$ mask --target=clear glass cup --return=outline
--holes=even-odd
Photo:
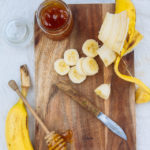
[[[72,13],[70,9],[67,4],[60,0],[47,0],[42,3],[41,4],[38,9],[36,13],[37,22],[41,30],[50,38],[54,40],[59,40],[64,38],[69,35],[72,30],[73,24],[73,20]],[[43,10],[48,7],[51,8],[55,7],[53,6],[57,6],[61,7],[66,10],[68,18],[67,19],[65,23],[61,26],[57,28],[53,29],[46,28],[43,24],[41,20],[42,19],[42,15],[41,15]]]
[[[19,47],[17,46],[21,47],[19,46],[24,46],[28,45],[31,41],[33,37],[33,26],[24,18],[15,18],[11,20],[10,20],[4,24],[3,33],[4,40],[9,44],[9,45]]]

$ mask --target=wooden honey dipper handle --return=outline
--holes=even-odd
[[[84,108],[88,111],[92,113],[93,115],[97,117],[99,115],[100,111],[97,107],[90,102],[89,99],[88,99],[84,96],[79,93],[79,92],[72,88],[72,86],[70,86],[70,85],[60,81],[59,83],[56,83],[56,86],[67,95],[72,98],[72,100],[76,101],[78,103]]]
[[[24,103],[28,108],[34,117],[41,126],[47,135],[48,134],[50,133],[46,126],[45,125],[36,113],[30,105],[27,100],[22,94],[19,89],[15,81],[14,80],[10,80],[12,81],[9,81],[8,85],[14,90],[23,101]]]

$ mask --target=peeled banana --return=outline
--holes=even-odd
[[[96,41],[92,39],[89,39],[85,41],[82,47],[82,50],[85,55],[89,57],[94,57],[98,55],[97,52],[97,51],[99,47],[98,42],[96,42]]]
[[[102,98],[106,100],[109,98],[111,90],[111,85],[109,84],[101,84],[100,86],[95,89],[95,93]]]
[[[83,68],[83,72],[88,76],[91,76],[97,74],[99,70],[99,67],[95,59],[90,57],[87,57],[83,59],[83,63],[82,64]]]
[[[104,45],[102,47],[97,50],[97,52],[99,55],[105,66],[107,67],[113,63],[115,61],[116,57],[116,53]]]
[[[67,74],[68,73],[70,69],[69,65],[67,65],[65,61],[63,60],[65,59],[59,59],[55,61],[54,66],[55,71],[60,75],[62,75],[62,76]]]
[[[69,78],[72,82],[77,84],[81,83],[86,79],[86,75],[82,75],[78,73],[75,66],[71,68],[68,74]]]
[[[75,49],[69,49],[65,51],[64,56],[64,61],[65,61],[67,65],[72,66],[76,65],[77,61],[78,61],[79,57],[78,51]]]
[[[127,11],[128,16],[130,20],[129,21],[129,25],[127,37],[126,39],[123,47],[126,51],[124,55],[125,55],[131,52],[136,45],[142,40],[143,36],[144,35],[142,35],[135,29],[136,17],[136,11],[134,6],[132,2],[130,1],[132,0],[116,0],[116,6],[115,13],[119,13],[123,11]]]
[[[28,117],[27,112],[22,100],[20,98],[16,105],[14,105],[8,113],[6,121],[5,131],[6,139],[8,150],[33,150],[33,148],[30,140],[28,126]],[[26,98],[28,89],[30,86],[30,84],[28,71],[26,66],[22,66],[20,70],[21,72],[22,91],[22,93]]]
[[[105,46],[107,46],[107,47],[120,55],[120,53],[123,47],[124,43],[125,40],[127,35],[129,22],[129,17],[128,19],[127,13],[128,12],[124,11],[123,12],[116,14],[107,13],[105,17],[104,21],[99,32],[98,39],[102,41]]]

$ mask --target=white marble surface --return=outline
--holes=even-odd
[[[16,48],[8,46],[3,40],[2,33],[2,28],[4,23],[10,19],[18,17],[24,17],[32,23],[34,18],[34,13],[38,6],[42,1],[42,0],[0,0],[0,150],[7,150],[5,139],[5,122],[6,116],[9,110],[17,101],[17,95],[9,88],[7,84],[10,79],[15,79],[20,86],[20,76],[19,69],[20,65],[24,64],[28,65],[32,80],[33,85],[29,93],[28,98],[30,100],[30,104],[34,107],[34,65],[34,58],[33,41],[29,46],[22,48]],[[137,16],[137,21],[136,25],[138,30],[144,35],[144,39],[142,41],[135,49],[135,70],[136,76],[146,83],[150,88],[150,0],[133,0],[136,8]],[[150,103],[145,103],[147,104],[136,105],[136,111],[137,133],[137,150],[150,150],[150,141],[149,143],[150,135]],[[84,3],[89,2],[87,3],[100,2],[113,2],[113,0],[92,0],[94,1],[88,0],[85,1],[81,0],[66,0],[66,2],[71,3]],[[29,121],[31,138],[33,139],[34,133],[34,129],[33,131],[34,126],[32,118],[30,114],[30,123]]]

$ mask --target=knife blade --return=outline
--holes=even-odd
[[[73,100],[80,104],[80,105],[88,111],[90,112],[100,121],[108,128],[114,133],[118,136],[124,139],[125,140],[127,140],[127,137],[125,133],[121,127],[115,122],[105,115],[94,105],[90,102],[90,100],[77,91],[70,85],[68,83],[60,82],[59,80],[59,83],[56,83],[55,86],[65,93],[67,95]]]
[[[108,117],[104,114],[103,114],[101,111],[97,117],[98,121],[99,120],[108,128],[114,133],[123,139],[127,141],[127,137],[125,133],[121,127],[115,122]]]

